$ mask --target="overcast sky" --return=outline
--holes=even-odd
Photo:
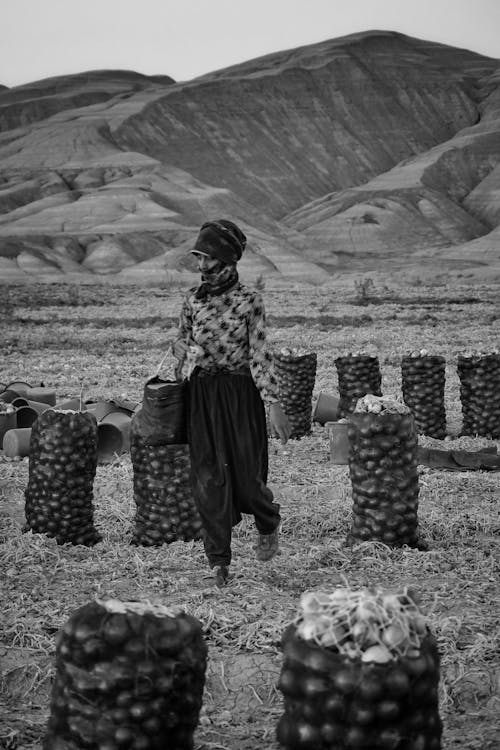
[[[145,74],[166,74],[180,81],[269,53],[322,41],[359,31],[373,29],[397,31],[420,38],[465,48],[500,59],[500,0],[3,0],[0,15],[0,84],[13,86],[53,76],[98,69],[126,69]]]

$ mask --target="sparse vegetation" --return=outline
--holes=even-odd
[[[371,277],[364,277],[354,281],[355,293],[355,303],[359,305],[366,305],[375,295],[375,285]]]

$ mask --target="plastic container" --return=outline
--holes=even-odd
[[[41,402],[30,400],[28,400],[27,403],[28,406],[33,409],[39,414],[43,413],[43,412],[52,407],[50,406],[45,402]]]
[[[130,439],[131,417],[121,412],[112,412],[105,416],[98,424],[98,454],[100,459],[108,459],[115,454],[120,454],[126,452],[130,449]]]
[[[86,411],[87,409],[86,405],[81,403],[79,396],[74,398],[68,399],[64,401],[57,403],[56,408],[59,410],[63,410]],[[82,407],[80,410],[80,406]]]
[[[15,391],[19,396],[25,396],[28,389],[32,388],[31,385],[23,381],[13,381],[6,386],[6,389]]]
[[[328,422],[326,425],[329,434],[330,448],[331,463],[338,465],[343,465],[348,464],[349,451],[348,426],[348,422]]]
[[[27,405],[28,406],[22,406],[17,409],[17,427],[28,428],[32,426],[38,417],[40,413],[39,411],[31,406]]]
[[[26,396],[28,400],[45,403],[51,406],[56,406],[56,392],[54,389],[41,386],[39,387],[33,387],[29,388],[26,392]]]
[[[328,422],[333,422],[339,417],[339,406],[340,398],[331,394],[323,392],[320,392],[313,408],[312,420],[324,426]]]
[[[15,390],[9,388],[0,394],[0,401],[7,403],[12,403],[16,399],[23,397],[22,394]]]
[[[16,398],[10,403],[15,407],[18,408],[22,406],[28,406],[28,400],[25,398],[20,396]]]
[[[0,441],[3,439],[5,434],[13,429],[17,427],[17,410],[9,413],[0,413]]]
[[[105,416],[117,411],[117,407],[109,402],[92,402],[84,405],[84,409],[92,413],[95,417],[98,423],[102,421]]]
[[[3,437],[3,449],[5,456],[12,457],[25,457],[29,455],[31,434],[31,428],[15,428],[7,431]]]

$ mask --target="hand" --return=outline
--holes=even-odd
[[[279,402],[273,402],[269,408],[269,419],[272,430],[276,436],[280,438],[282,444],[285,445],[291,435],[292,429],[291,425],[287,416],[283,410]]]
[[[187,352],[188,345],[184,340],[178,339],[172,343],[172,353],[179,361],[183,360]]]

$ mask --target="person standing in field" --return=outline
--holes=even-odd
[[[241,521],[242,513],[253,514],[257,531],[256,556],[259,561],[268,561],[278,552],[279,542],[280,509],[267,485],[268,463],[268,443],[265,404],[269,406],[269,422],[274,433],[285,445],[291,433],[291,426],[278,401],[278,384],[272,368],[272,357],[266,347],[265,311],[261,295],[239,282],[237,266],[246,245],[246,237],[237,225],[226,219],[204,222],[192,251],[196,255],[202,279],[198,287],[189,291],[184,300],[180,316],[179,334],[171,349],[177,360],[176,379],[188,381],[188,427],[194,498],[202,520],[204,547],[210,567],[215,570],[215,581],[220,587],[228,581],[231,558],[232,527]]]

